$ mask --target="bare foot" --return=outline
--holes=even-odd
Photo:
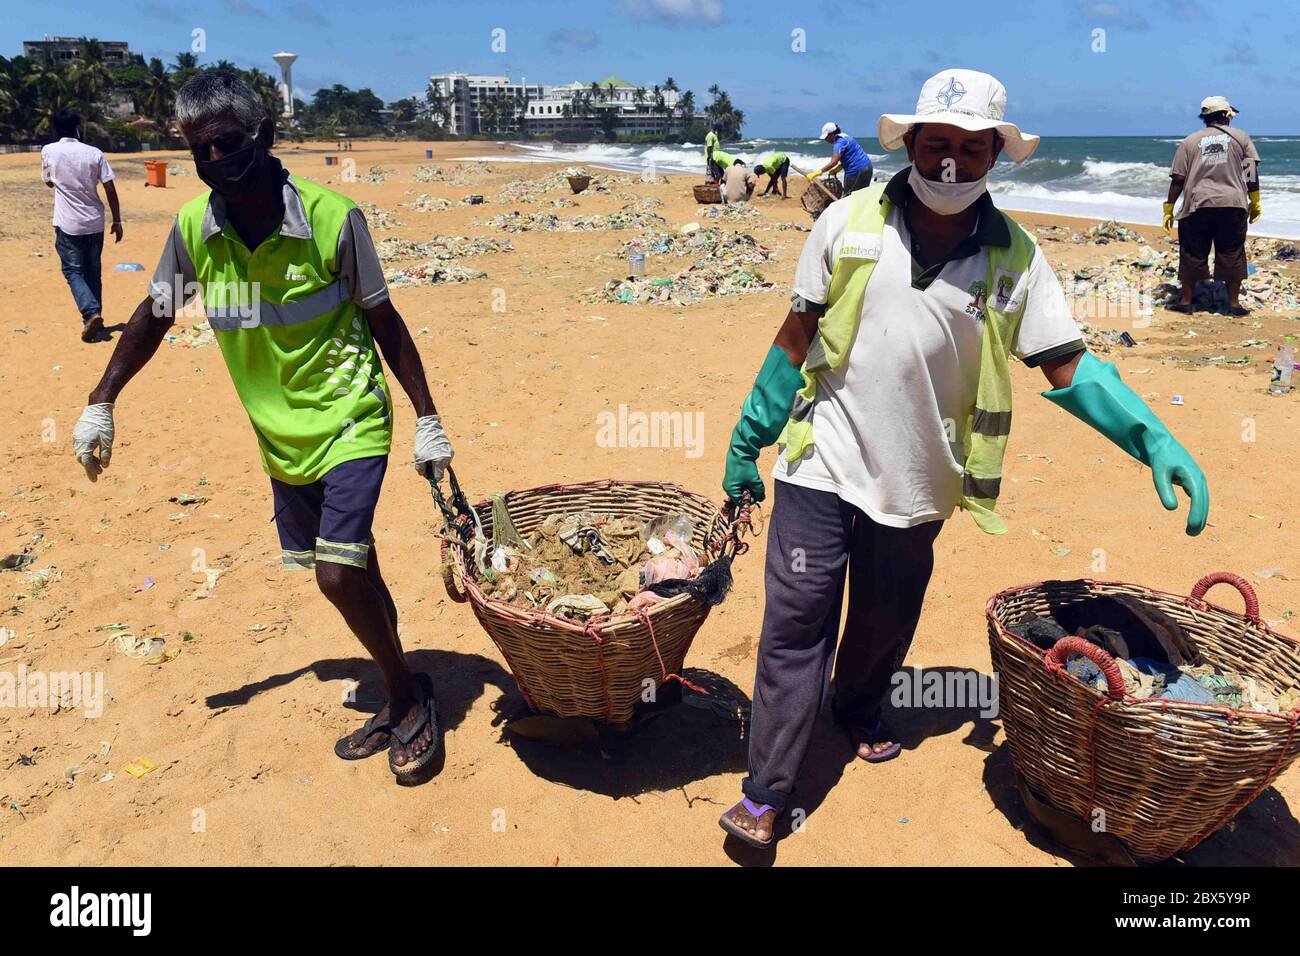
[[[734,806],[723,815],[723,819],[728,821],[734,826],[760,842],[767,843],[772,839],[777,812],[774,808],[768,807],[760,816],[756,817],[747,809],[744,800]]]

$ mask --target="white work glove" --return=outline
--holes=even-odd
[[[89,404],[73,429],[72,438],[74,455],[83,466],[90,481],[95,482],[98,476],[110,463],[114,438],[113,403]]]
[[[442,427],[440,415],[429,415],[417,418],[415,425],[414,459],[417,470],[428,478],[425,465],[432,464],[432,479],[436,482],[441,481],[446,468],[450,463],[454,454],[451,444]]]

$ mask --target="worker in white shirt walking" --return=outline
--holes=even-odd
[[[98,186],[102,183],[112,215],[111,229],[117,243],[123,235],[118,197],[114,186],[112,169],[100,149],[81,142],[81,118],[73,111],[61,110],[52,117],[53,130],[60,139],[41,148],[41,166],[43,182],[55,191],[53,219],[55,243],[62,270],[82,318],[82,340],[90,343],[103,334],[101,257],[104,237],[104,208],[98,194]]]

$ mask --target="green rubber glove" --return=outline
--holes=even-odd
[[[1079,362],[1070,386],[1042,393],[1044,397],[1094,428],[1126,452],[1151,468],[1156,490],[1166,510],[1176,510],[1179,504],[1172,485],[1181,485],[1191,500],[1185,532],[1189,535],[1196,536],[1204,529],[1209,509],[1209,493],[1206,477],[1191,455],[1173,437],[1167,428],[1133,390],[1123,383],[1115,365],[1085,352]]]
[[[734,428],[727,453],[723,489],[731,500],[740,502],[743,490],[749,489],[754,502],[765,499],[765,488],[755,463],[762,449],[774,443],[787,422],[796,392],[804,385],[801,370],[793,366],[785,352],[778,346],[772,345],[759,372],[752,390],[742,406],[740,418]]]

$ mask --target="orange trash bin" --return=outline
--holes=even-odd
[[[153,186],[160,188],[166,188],[167,182],[167,160],[145,160],[146,172],[146,187]]]

